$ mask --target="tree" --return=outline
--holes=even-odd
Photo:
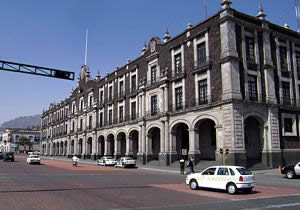
[[[25,136],[21,136],[19,139],[18,144],[23,146],[24,147],[24,151],[26,151],[26,145],[30,145],[30,143],[29,138]]]

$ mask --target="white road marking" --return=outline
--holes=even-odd
[[[266,207],[251,208],[243,209],[246,210],[256,210],[271,209],[278,209],[288,207],[300,206],[300,203],[290,203],[286,204],[282,204],[274,205],[264,206]]]

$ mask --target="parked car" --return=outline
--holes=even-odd
[[[115,165],[115,167],[123,167],[121,168],[130,167],[135,167],[136,165],[136,161],[133,159],[129,157],[120,157],[122,158],[118,159]]]
[[[97,165],[111,166],[115,165],[117,161],[113,158],[111,157],[101,157],[101,158],[97,160]]]
[[[283,167],[282,166],[281,173],[284,174],[285,174],[288,179],[292,179],[296,177],[296,176],[300,176],[300,162],[296,163],[298,164],[290,164]]]
[[[37,155],[29,155],[26,160],[26,163],[28,164],[37,163],[35,164],[40,164],[40,157]]]
[[[14,162],[14,153],[12,152],[7,152],[3,154],[3,161],[9,161]]]
[[[3,159],[3,154],[4,153],[0,152],[0,159]]]
[[[198,173],[189,174],[186,179],[186,184],[189,185],[192,190],[195,190],[199,188],[211,188],[215,189],[226,190],[230,194],[235,194],[238,190],[242,190],[249,193],[251,192],[254,186],[255,182],[255,177],[250,171],[243,167],[239,166],[213,166],[206,169],[202,172]]]

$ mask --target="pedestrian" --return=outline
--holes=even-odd
[[[180,162],[180,173],[183,174],[184,174],[185,161],[182,157],[179,162]]]
[[[194,166],[193,159],[189,159],[188,165],[190,173],[190,174],[194,173]]]

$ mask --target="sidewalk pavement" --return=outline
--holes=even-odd
[[[161,172],[170,173],[181,175],[180,172],[180,168],[167,166],[161,166],[143,165],[137,165],[138,168],[145,170]],[[278,173],[278,169],[267,169],[263,170],[250,170],[255,174],[276,173]],[[72,159],[64,157],[49,157],[41,156],[42,159],[56,160],[67,161],[71,162],[72,160]],[[95,165],[97,164],[96,161],[87,159],[80,159],[80,163]],[[205,168],[198,167],[196,168],[195,169],[196,172],[199,172],[208,167],[206,165]],[[189,168],[186,168],[186,172],[188,169]]]

